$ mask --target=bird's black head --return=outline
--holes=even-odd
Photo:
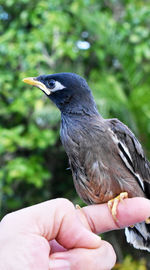
[[[41,89],[56,105],[60,110],[62,113],[67,114],[89,114],[89,115],[97,113],[97,111],[95,103],[91,92],[85,79],[84,79],[78,75],[73,73],[57,73],[59,74],[47,75],[42,75],[38,77],[34,78],[26,78],[23,80],[24,82],[35,86]]]

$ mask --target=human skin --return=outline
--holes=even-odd
[[[107,270],[112,269],[116,260],[116,256],[112,246],[108,242],[101,240],[97,234],[111,230],[115,230],[121,228],[143,221],[150,216],[150,201],[143,198],[131,198],[119,203],[117,215],[118,220],[117,225],[113,219],[106,204],[86,206],[81,209],[76,209],[72,203],[66,199],[56,199],[48,201],[26,208],[20,210],[7,215],[3,218],[0,224],[0,270],[46,270],[52,269],[63,270]]]

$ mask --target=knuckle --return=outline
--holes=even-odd
[[[72,202],[65,198],[60,198],[56,199],[56,200],[58,204],[58,206],[62,206],[66,208],[66,210],[70,210],[74,209],[74,206]]]
[[[13,215],[10,213],[8,214],[7,214],[2,218],[1,223],[5,223],[5,224],[9,223],[12,218]]]
[[[0,223],[0,228],[1,230],[5,228],[6,229],[7,227],[7,229],[11,227],[12,229],[13,226],[17,226],[14,224],[16,224],[15,220],[15,216],[14,213],[8,213],[10,214],[6,214],[2,219]]]

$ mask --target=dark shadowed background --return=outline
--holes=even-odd
[[[137,0],[78,0],[74,1],[66,0],[4,0],[0,0],[0,7],[0,211],[2,217],[7,213],[17,209],[53,198],[60,197],[65,197],[76,203],[83,205],[82,201],[78,198],[73,186],[71,172],[67,170],[68,166],[67,158],[59,138],[60,114],[54,105],[38,89],[29,87],[22,82],[23,77],[34,76],[59,72],[75,72],[86,78],[93,92],[99,110],[104,117],[116,117],[128,125],[140,140],[148,157],[150,158],[150,5],[149,1]],[[140,252],[126,244],[123,232],[111,232],[102,236],[112,243],[118,255],[118,262],[115,269],[124,270],[143,270],[150,269],[150,255],[146,252]]]

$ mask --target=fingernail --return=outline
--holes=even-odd
[[[51,259],[49,263],[50,270],[70,270],[71,269],[70,264],[68,261],[59,259],[57,260]]]

